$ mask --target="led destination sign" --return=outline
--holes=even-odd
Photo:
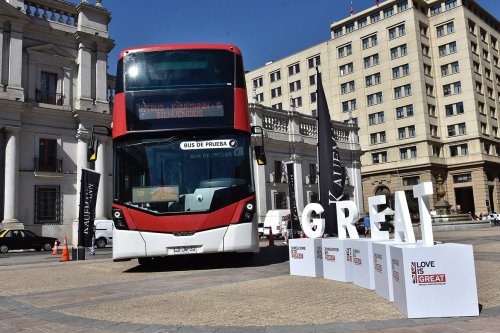
[[[195,101],[173,102],[164,102],[146,103],[142,102],[137,104],[137,111],[140,120],[161,119],[193,118],[218,117],[222,117],[224,114],[224,106],[222,102],[218,101]]]

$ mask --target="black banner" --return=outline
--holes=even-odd
[[[86,247],[91,246],[91,242],[94,231],[94,224],[96,203],[99,184],[100,174],[92,170],[82,168],[80,197],[79,214],[78,246],[84,246]]]
[[[344,173],[340,161],[339,153],[337,145],[335,141],[330,115],[327,102],[322,83],[321,75],[318,71],[317,103],[318,107],[318,152],[320,199],[320,203],[324,210],[323,217],[325,220],[325,233],[332,234],[337,232],[336,201],[342,200],[345,181]]]
[[[295,183],[294,176],[294,162],[286,163],[286,168],[288,180],[290,207],[291,229],[295,231],[301,230],[300,222],[297,209],[294,184]]]

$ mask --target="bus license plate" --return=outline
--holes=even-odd
[[[179,247],[168,247],[167,250],[168,254],[171,255],[193,254],[195,254],[197,253],[197,246],[181,246]]]

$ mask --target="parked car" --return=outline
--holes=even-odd
[[[107,245],[112,245],[113,235],[114,224],[112,220],[95,220],[94,223],[96,228],[95,235],[95,244],[97,248],[103,248]]]
[[[10,250],[30,249],[34,249],[38,251],[44,250],[45,251],[50,251],[57,240],[57,238],[49,237],[38,236],[33,232],[29,230],[21,229],[7,229],[0,232],[0,253],[6,253]]]
[[[494,223],[495,226],[499,226],[500,224],[500,214],[493,212],[494,213],[490,213],[489,216],[490,220]]]

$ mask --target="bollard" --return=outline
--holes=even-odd
[[[269,243],[268,247],[272,247],[275,246],[274,241],[274,236],[272,232],[272,227],[269,227],[269,235],[268,240],[269,238]]]

